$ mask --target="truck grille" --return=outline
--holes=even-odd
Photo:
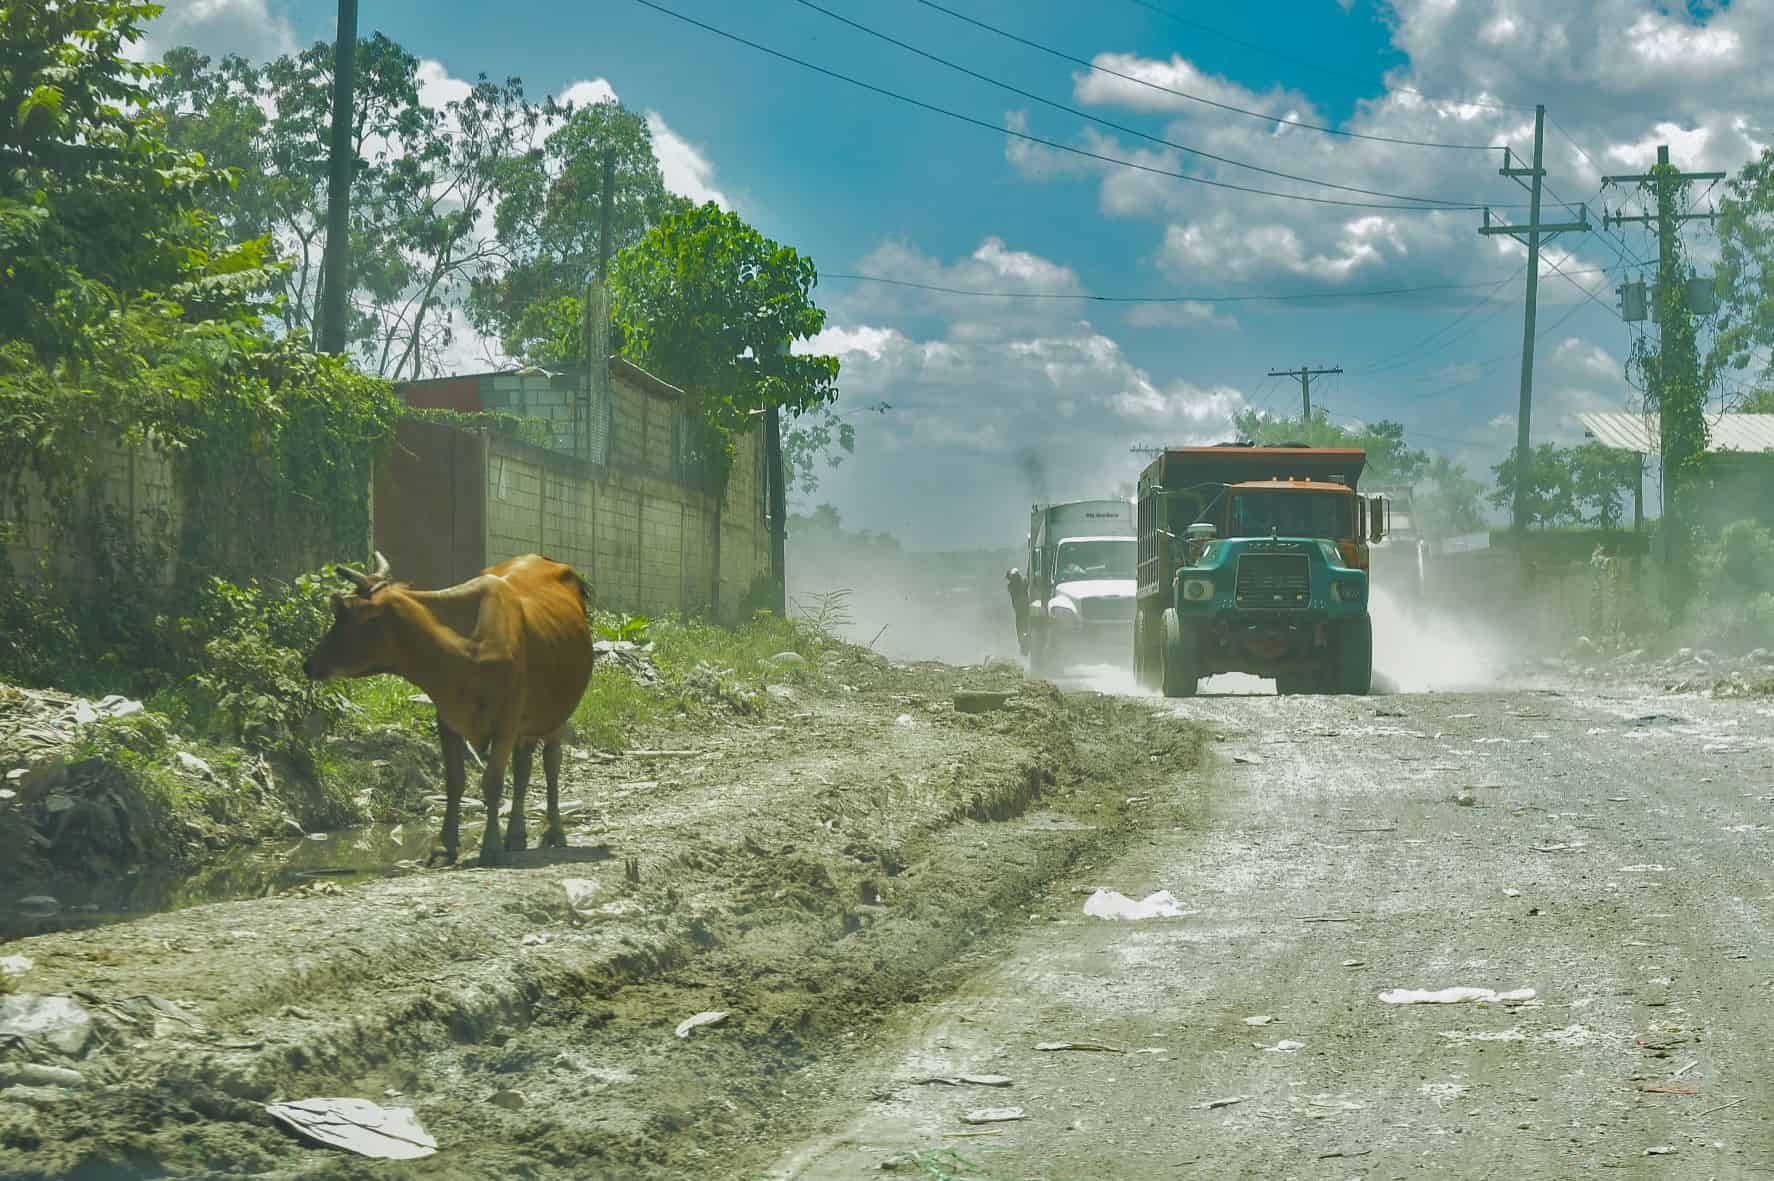
[[[1080,603],[1082,618],[1090,622],[1117,622],[1132,621],[1135,613],[1135,600],[1130,597],[1105,598],[1084,598]]]
[[[1306,607],[1310,600],[1310,572],[1308,558],[1303,554],[1245,554],[1239,558],[1235,587],[1235,603],[1237,607],[1249,609],[1285,609]]]

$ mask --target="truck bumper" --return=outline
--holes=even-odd
[[[1231,671],[1266,677],[1319,673],[1327,669],[1333,658],[1336,632],[1343,619],[1360,618],[1365,612],[1359,609],[1334,612],[1310,609],[1295,611],[1230,611],[1185,619],[1185,626],[1196,628],[1204,676]]]

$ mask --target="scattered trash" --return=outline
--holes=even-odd
[[[951,1076],[932,1076],[914,1080],[911,1085],[983,1086],[988,1087],[1009,1087],[1013,1081],[1009,1076],[985,1074],[986,1075],[962,1074]]]
[[[1541,853],[1555,853],[1580,851],[1587,847],[1584,843],[1561,843],[1545,846],[1534,846],[1533,851]]]
[[[1305,1044],[1298,1041],[1283,1039],[1274,1045],[1266,1047],[1260,1047],[1264,1052],[1279,1053],[1294,1053],[1303,1048]]]
[[[1084,914],[1091,917],[1116,920],[1140,920],[1152,918],[1181,917],[1198,912],[1182,911],[1169,891],[1156,892],[1137,902],[1115,891],[1098,890],[1084,903]]]
[[[1365,966],[1366,961],[1358,959],[1346,959],[1341,963],[1341,967],[1350,968]]]
[[[954,707],[957,712],[972,714],[979,714],[1003,708],[1013,695],[1007,692],[976,690],[959,690],[954,694],[953,701]]]
[[[1669,872],[1671,868],[1660,864],[1644,864],[1619,867],[1618,872],[1629,873],[1642,873]]]
[[[1452,987],[1433,991],[1425,990],[1395,989],[1377,994],[1381,1002],[1395,1005],[1418,1004],[1445,1004],[1475,1002],[1508,1004],[1531,1000],[1537,995],[1534,989],[1526,988],[1499,993],[1494,990],[1474,987]]]
[[[0,976],[11,977],[23,976],[35,967],[35,961],[29,957],[24,955],[0,956]]]
[[[521,946],[543,946],[553,941],[556,937],[553,933],[541,932],[530,932],[523,935],[521,942]]]
[[[1255,756],[1236,754],[1232,756],[1232,762],[1236,764],[1247,765],[1261,765],[1261,760]]]
[[[1669,1155],[1678,1153],[1675,1146],[1664,1145],[1645,1148],[1643,1155],[1649,1156],[1654,1155]]]
[[[513,1089],[504,1089],[493,1093],[487,1101],[494,1106],[507,1110],[515,1111],[523,1109],[527,1104],[527,1098],[523,1092]]]
[[[352,1098],[319,1098],[268,1104],[265,1109],[275,1119],[309,1139],[377,1159],[410,1160],[432,1155],[437,1149],[437,1141],[420,1128],[411,1108],[384,1108],[367,1100]]]
[[[1699,1092],[1698,1086],[1660,1085],[1647,1085],[1641,1084],[1638,1088],[1642,1093],[1651,1094],[1663,1094],[1683,1096],[1696,1096]]]
[[[799,653],[792,651],[784,651],[769,658],[768,663],[782,667],[806,667],[808,663],[807,659]]]
[[[602,890],[600,883],[590,879],[569,878],[562,880],[561,885],[565,891],[569,908],[578,918],[591,918],[596,912],[593,904]]]
[[[1046,1052],[1065,1051],[1124,1053],[1124,1049],[1100,1043],[1088,1042],[1053,1041],[1037,1043],[1034,1050]]]
[[[1446,1040],[1460,1042],[1520,1042],[1526,1040],[1525,1034],[1519,1030],[1511,1030],[1470,1032],[1466,1031],[1442,1031],[1439,1036]]]
[[[676,1027],[676,1037],[680,1039],[687,1039],[691,1031],[696,1028],[717,1023],[723,1021],[729,1014],[724,1011],[705,1011],[686,1019]]]
[[[966,1123],[976,1125],[1021,1120],[1027,1117],[1024,1109],[1017,1107],[1007,1108],[984,1108],[965,1113],[962,1118]]]
[[[1475,805],[1477,801],[1476,796],[1469,789],[1462,789],[1452,797],[1452,802],[1461,807],[1470,807]]]
[[[1540,1039],[1546,1042],[1571,1048],[1587,1045],[1597,1040],[1598,1035],[1582,1025],[1571,1025],[1563,1029],[1544,1032],[1540,1034]]]
[[[901,713],[895,720],[895,725],[903,727],[910,727],[915,725],[915,721],[910,714]]]
[[[11,1037],[40,1040],[59,1052],[71,1056],[78,1056],[93,1032],[91,1015],[70,996],[17,993],[0,997],[0,1039]]]
[[[0,1064],[0,1084],[11,1085],[64,1087],[78,1086],[83,1082],[79,1071],[47,1064],[12,1062]]]
[[[1748,1101],[1747,1097],[1734,1100],[1724,1104],[1713,1107],[1697,1113],[1694,1118],[1696,1118],[1732,1108],[1742,1105]]]
[[[1203,1110],[1211,1110],[1235,1105],[1246,1101],[1251,1097],[1242,1095],[1210,1100],[1205,1102],[1192,1105],[1192,1109]]]
[[[1511,898],[1520,897],[1522,892],[1518,889],[1510,888],[1504,888],[1502,891],[1503,895]]]
[[[188,752],[181,751],[176,753],[175,758],[182,770],[211,779],[216,777],[211,765],[201,758]]]
[[[1244,1023],[1250,1026],[1264,1026],[1276,1021],[1274,1017],[1267,1015],[1259,1015],[1245,1018]]]

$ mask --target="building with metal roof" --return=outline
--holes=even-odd
[[[1646,416],[1627,413],[1583,413],[1576,416],[1587,436],[1607,446],[1649,455],[1660,455],[1660,434],[1656,421]],[[1774,414],[1726,414],[1708,421],[1708,452],[1774,453]]]

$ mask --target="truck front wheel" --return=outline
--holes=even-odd
[[[1184,627],[1174,607],[1163,611],[1162,683],[1162,690],[1165,697],[1193,697],[1198,689],[1200,664],[1197,638],[1193,629]]]
[[[1373,638],[1371,616],[1345,621],[1339,628],[1335,656],[1336,689],[1340,694],[1366,695],[1370,692],[1372,680],[1372,656]]]

